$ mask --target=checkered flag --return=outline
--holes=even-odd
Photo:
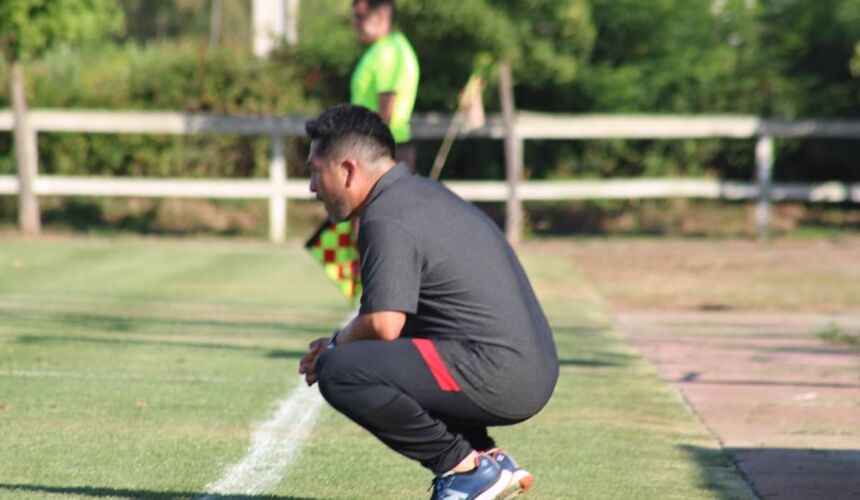
[[[319,229],[306,243],[305,247],[310,253],[322,266],[326,274],[338,287],[347,298],[354,302],[361,294],[362,290],[360,271],[360,261],[356,238],[355,224],[351,220],[337,223],[326,222]]]

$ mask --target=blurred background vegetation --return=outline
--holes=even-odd
[[[423,69],[416,111],[452,111],[456,105],[457,92],[478,66],[489,72],[485,104],[490,112],[498,110],[495,81],[485,62],[505,57],[513,62],[517,106],[521,109],[574,113],[740,113],[779,118],[851,118],[860,116],[860,0],[399,0],[398,23],[415,47]],[[267,60],[251,55],[251,0],[119,0],[126,17],[126,33],[107,42],[80,47],[61,47],[27,65],[27,91],[31,107],[61,108],[171,110],[252,116],[314,113],[348,98],[349,75],[362,52],[349,22],[351,0],[303,0],[298,45],[282,47]],[[43,174],[199,177],[265,177],[269,144],[266,138],[219,136],[184,137],[78,134],[39,134],[40,169]],[[753,178],[753,142],[740,140],[606,141],[529,141],[526,148],[526,175],[532,179],[690,176],[745,180]],[[778,140],[776,181],[860,180],[860,140]],[[471,140],[456,143],[442,178],[499,179],[503,176],[502,145],[499,141]],[[534,217],[532,229],[559,228],[590,209],[616,218],[647,205],[658,215],[668,206],[689,210],[690,201],[574,203],[547,209]],[[14,174],[11,134],[0,134],[0,174]],[[439,142],[420,141],[418,171],[427,172]],[[290,175],[303,175],[303,141],[296,139],[289,161]],[[220,5],[222,19],[216,45],[210,41],[211,6]],[[0,108],[10,107],[7,85],[0,87]],[[14,208],[8,199],[0,205],[0,214],[9,214]],[[853,218],[856,208],[835,207]],[[592,221],[572,228],[584,230],[597,224]],[[0,66],[0,79],[7,81],[7,68]],[[648,224],[632,224],[647,233]]]

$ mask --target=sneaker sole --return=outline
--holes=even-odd
[[[527,492],[531,487],[534,481],[533,475],[527,471],[522,469],[519,469],[514,472],[509,484],[507,487],[499,497],[500,500],[509,500]]]
[[[497,481],[489,488],[476,497],[475,500],[495,500],[499,499],[501,494],[505,491],[512,481],[512,473],[506,470],[502,470]]]

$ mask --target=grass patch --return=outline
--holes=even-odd
[[[820,339],[831,344],[852,346],[860,350],[860,332],[850,332],[846,331],[839,325],[835,323],[831,323],[815,333],[815,336]]]
[[[764,243],[747,240],[632,239],[559,239],[537,242],[573,259],[588,278],[616,308],[631,310],[664,309],[813,311],[820,312],[852,311],[860,307],[860,262],[857,258],[856,246],[860,239],[852,236],[838,239],[777,239]]]
[[[349,309],[297,242],[285,247],[251,243],[96,240],[3,241],[0,247],[0,446],[0,498],[194,498],[229,465],[245,455],[253,424],[267,419],[279,401],[297,384],[296,364],[308,341],[340,323]],[[569,261],[543,247],[526,247],[522,256],[554,329],[561,359],[561,377],[553,400],[539,416],[517,427],[495,429],[494,436],[538,476],[533,498],[731,499],[749,498],[729,459],[650,368],[613,328],[600,296],[578,276]],[[326,406],[299,459],[268,499],[425,498],[431,476],[415,464],[399,457]]]

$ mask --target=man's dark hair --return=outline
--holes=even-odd
[[[368,11],[372,12],[377,10],[382,7],[390,7],[392,25],[396,18],[396,4],[395,0],[353,0],[353,7],[355,7],[358,3],[362,2],[366,2],[368,7]]]
[[[387,156],[393,159],[395,150],[395,141],[390,130],[379,115],[365,107],[345,104],[341,104],[330,108],[317,117],[308,121],[305,128],[308,135],[312,141],[318,141],[317,154],[321,156],[327,156],[344,148],[363,148],[371,161]]]

